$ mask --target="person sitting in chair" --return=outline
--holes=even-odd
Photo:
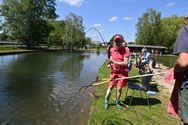
[[[139,58],[140,59],[139,64],[139,74],[143,74],[150,73],[152,72],[149,65],[151,57],[151,53],[149,52],[150,51],[145,48],[143,48],[141,54]]]

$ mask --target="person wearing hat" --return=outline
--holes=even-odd
[[[111,93],[111,92],[116,85],[117,89],[117,92],[115,104],[117,108],[121,108],[120,101],[121,94],[122,88],[123,87],[127,84],[127,80],[114,80],[117,78],[127,77],[128,75],[128,63],[129,53],[127,53],[125,48],[126,47],[122,46],[123,41],[124,41],[122,36],[118,34],[115,34],[113,38],[113,46],[110,50],[110,61],[111,65],[110,77],[109,84],[108,88],[106,92],[105,103],[105,109],[108,109],[109,107],[109,101]]]
[[[139,70],[139,74],[144,74],[146,62],[147,62],[146,56],[147,50],[145,47],[141,50],[141,52],[138,58],[139,58],[138,66]]]
[[[181,28],[178,35],[176,40],[176,44],[174,49],[173,54],[178,55],[178,57],[175,63],[174,70],[174,77],[176,80],[176,84],[177,82],[179,86],[180,84],[180,88],[175,88],[173,89],[178,89],[177,93],[178,92],[177,96],[179,93],[178,100],[178,114],[181,119],[181,125],[188,125],[188,12],[185,17],[185,23],[186,25]]]
[[[139,57],[140,62],[139,60],[140,65],[142,63],[144,63],[145,65],[146,61],[146,57],[147,49],[144,47],[141,51],[141,53]]]

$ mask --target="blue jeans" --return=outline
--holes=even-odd
[[[182,89],[184,90],[180,91],[179,96],[179,116],[183,122],[188,124],[188,89]]]

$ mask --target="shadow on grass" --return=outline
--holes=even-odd
[[[107,118],[106,116],[102,122],[102,125],[132,125],[134,124],[130,122],[130,121],[123,118],[121,118],[113,116],[107,116]]]
[[[139,78],[134,78],[136,79],[128,79],[128,83],[139,83],[141,82],[137,79]]]
[[[146,105],[147,106],[148,105],[147,100],[147,99],[140,97],[135,97],[129,96],[124,100],[123,104],[124,102],[127,106],[129,104],[131,97],[132,99],[132,101],[131,106],[142,105]],[[150,105],[162,104],[161,103],[161,101],[159,99],[153,98],[148,98]]]

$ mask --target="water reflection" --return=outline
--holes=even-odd
[[[75,122],[77,125],[86,124],[87,122],[87,111],[91,108],[87,105],[91,103],[79,95],[78,90],[82,85],[88,84],[95,79],[99,68],[103,63],[105,59],[105,54],[86,53],[88,56],[80,56],[84,53],[65,52],[61,53],[47,53],[23,54],[7,56],[1,56],[0,68],[1,72],[0,77],[0,124],[19,125],[53,125],[75,125]]]
[[[86,58],[85,54],[83,57],[83,53],[80,57],[80,55],[71,54],[70,56],[66,61],[62,62],[60,69],[60,71],[67,73],[65,75],[65,77],[68,79],[77,80],[75,79],[80,77],[80,72],[83,66],[83,62],[82,62],[84,58],[85,56]]]

